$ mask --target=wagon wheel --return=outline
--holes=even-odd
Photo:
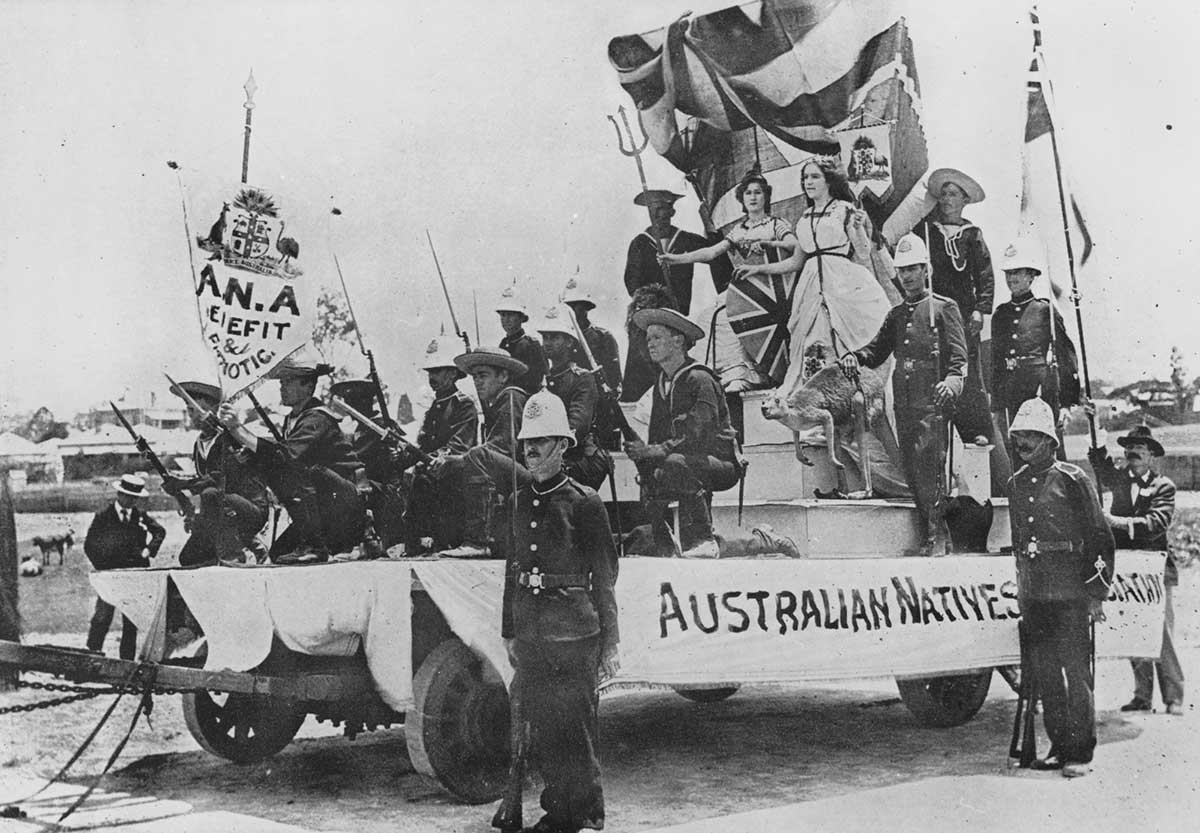
[[[237,763],[253,763],[270,757],[288,745],[304,721],[306,713],[295,705],[275,698],[234,693],[214,694],[201,690],[183,694],[183,712],[188,729],[199,744],[207,751]]]
[[[437,645],[420,665],[413,679],[414,708],[406,713],[405,732],[410,760],[417,771],[432,777],[458,798],[468,803],[486,803],[500,798],[505,784],[509,759],[509,710],[507,690],[500,681],[485,678],[484,663],[458,639],[450,638]]]
[[[906,706],[919,722],[926,726],[942,728],[957,726],[967,722],[978,712],[987,696],[992,676],[992,668],[957,675],[904,679],[896,679],[900,697]]]
[[[710,688],[687,688],[673,687],[680,696],[697,703],[713,703],[722,701],[732,696],[741,688],[737,685]]]

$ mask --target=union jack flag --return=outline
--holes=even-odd
[[[785,275],[758,275],[730,284],[726,294],[726,313],[730,326],[761,374],[770,377],[777,385],[783,381],[788,368],[789,342],[788,322],[796,279],[795,272]]]

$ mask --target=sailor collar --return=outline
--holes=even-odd
[[[568,477],[564,473],[560,472],[556,477],[544,484],[540,484],[535,481],[530,484],[531,489],[537,496],[545,496],[564,485],[568,481]]]
[[[671,395],[675,383],[682,374],[697,364],[695,360],[689,357],[685,359],[684,364],[673,373],[669,379],[664,372],[660,371],[658,383],[660,392],[665,399]]]

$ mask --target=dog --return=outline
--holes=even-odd
[[[32,542],[41,552],[42,565],[49,566],[49,557],[52,552],[57,552],[60,566],[64,563],[64,552],[71,549],[75,543],[74,530],[69,528],[67,532],[62,534],[49,536],[33,536]]]
[[[945,498],[942,502],[942,513],[948,529],[953,552],[987,553],[988,539],[993,520],[994,509],[991,499],[982,504],[966,494]]]
[[[839,491],[846,493],[844,464],[839,460],[836,449],[838,437],[853,429],[863,466],[864,487],[869,497],[872,492],[869,458],[864,435],[868,427],[881,441],[890,457],[898,460],[898,447],[884,408],[884,378],[874,370],[861,368],[857,384],[849,379],[837,364],[828,362],[826,348],[823,344],[814,344],[807,349],[804,356],[806,370],[813,371],[799,385],[786,395],[781,392],[763,402],[762,411],[764,418],[780,421],[793,431],[796,457],[803,465],[813,465],[803,451],[800,435],[818,426],[823,429],[830,459],[838,473]]]

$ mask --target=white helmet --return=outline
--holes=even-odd
[[[908,234],[901,238],[897,245],[893,261],[894,267],[899,268],[921,264],[929,265],[929,259],[926,246],[921,237],[915,234]]]
[[[537,322],[536,329],[539,333],[558,333],[575,338],[575,331],[568,317],[571,313],[565,310],[563,305],[557,304],[548,309],[541,321]]]
[[[516,288],[514,283],[503,291],[495,308],[496,313],[509,312],[515,312],[524,316],[528,321],[528,312],[526,304],[517,297]]]
[[[590,291],[582,286],[577,277],[572,277],[567,282],[563,294],[563,302],[567,304],[577,303],[586,304],[593,309],[597,306]]]
[[[1021,404],[1009,428],[1009,435],[1023,431],[1040,433],[1058,442],[1053,412],[1049,404],[1039,397],[1033,397]]]
[[[555,394],[547,390],[542,390],[533,394],[526,403],[523,413],[521,430],[518,435],[518,440],[546,438],[551,437],[568,439],[571,446],[575,444],[574,435],[570,428],[565,407],[561,399]]]
[[[433,339],[426,349],[424,358],[420,366],[421,370],[429,371],[441,368],[453,368],[457,369],[454,361],[455,349],[450,349],[456,346],[448,339],[444,337]],[[464,375],[459,370],[460,378]]]
[[[1039,239],[1033,238],[1018,238],[1009,245],[1004,251],[1001,258],[1001,269],[1006,272],[1024,268],[1031,269],[1042,275],[1046,270],[1043,249]]]

